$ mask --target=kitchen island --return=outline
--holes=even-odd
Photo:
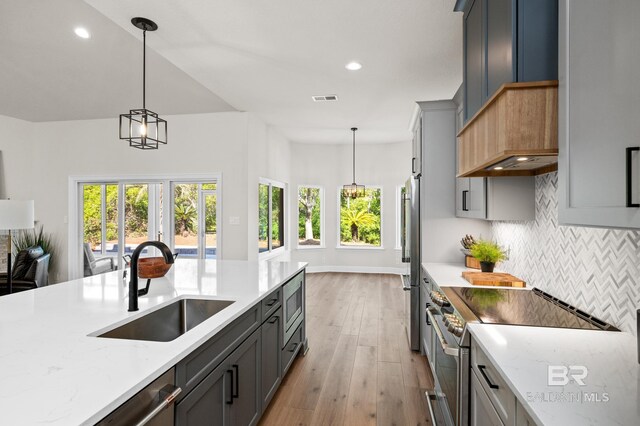
[[[29,425],[44,423],[58,425],[94,424],[186,357],[306,267],[306,263],[196,260],[178,260],[166,276],[152,281],[148,295],[139,298],[139,312],[127,312],[128,282],[123,279],[121,271],[75,280],[34,290],[0,297],[0,407],[2,424]],[[95,336],[185,296],[192,298],[215,299],[234,301],[231,305],[173,341],[161,342],[100,338]]]

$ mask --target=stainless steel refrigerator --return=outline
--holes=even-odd
[[[409,343],[412,350],[420,351],[420,315],[419,311],[421,259],[420,200],[420,176],[408,178],[402,191],[401,218],[401,231],[402,261],[408,265],[406,273],[403,277],[403,289],[405,293],[405,325]]]

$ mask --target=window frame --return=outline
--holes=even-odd
[[[287,240],[288,212],[287,194],[288,194],[286,183],[267,178],[259,178],[258,183],[258,201],[257,205],[258,213],[258,231],[259,229],[259,185],[268,185],[268,228],[267,232],[268,238],[268,248],[266,251],[260,252],[258,247],[258,258],[262,260],[277,256],[285,252],[288,248]],[[283,190],[283,215],[282,213],[284,236],[283,241],[281,246],[276,248],[272,248],[272,237],[271,232],[273,219],[272,188],[274,187],[279,188]]]
[[[380,189],[380,246],[349,246],[341,245],[341,206],[342,186],[339,186],[337,192],[337,231],[336,229],[337,243],[336,248],[342,250],[384,250],[384,197],[383,185],[372,185],[364,184],[365,189]]]
[[[296,221],[296,225],[299,223],[299,193],[301,188],[311,188],[319,190],[320,208],[320,245],[316,246],[308,245],[300,245],[298,233],[296,231],[296,243],[297,249],[305,250],[322,249],[326,249],[325,242],[326,241],[325,234],[325,194],[324,187],[319,185],[311,185],[300,184],[297,186],[296,197],[296,207],[297,214]]]
[[[396,185],[396,222],[395,231],[396,229],[395,245],[394,250],[402,250],[401,238],[402,230],[402,217],[401,219],[402,211],[402,191],[405,187],[405,185]]]

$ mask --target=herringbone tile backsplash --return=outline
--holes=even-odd
[[[536,177],[536,220],[529,222],[492,222],[493,234],[499,244],[510,251],[509,259],[498,267],[526,281],[528,285],[537,287],[581,309],[615,325],[622,330],[636,334],[636,311],[640,306],[640,231],[618,230],[558,225],[557,172]]]

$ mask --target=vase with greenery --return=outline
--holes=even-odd
[[[44,231],[43,227],[41,224],[39,227],[31,230],[23,230],[16,233],[12,239],[14,249],[16,253],[34,246],[40,246],[43,250],[45,254],[50,254],[49,267],[51,269],[55,263],[56,258],[55,253],[55,243],[52,235]]]
[[[505,259],[506,257],[505,253],[499,245],[494,242],[486,240],[480,240],[471,246],[470,250],[472,256],[480,262],[481,270],[483,272],[493,272],[495,264]]]

